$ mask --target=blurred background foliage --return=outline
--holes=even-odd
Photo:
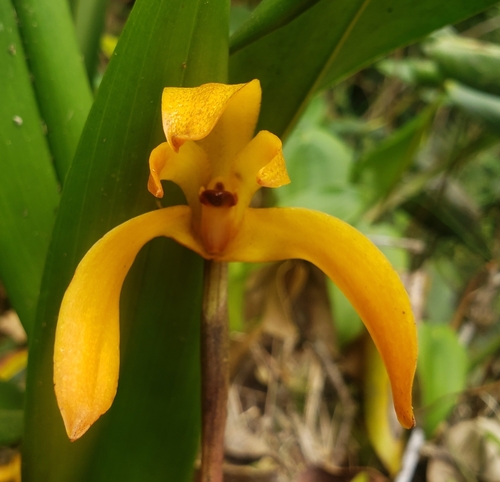
[[[417,422],[428,441],[424,446],[417,444],[420,461],[415,472],[400,474],[399,480],[443,480],[495,480],[499,479],[498,371],[500,284],[498,259],[500,152],[500,89],[500,10],[496,7],[463,22],[435,32],[420,42],[400,50],[315,96],[288,139],[284,150],[292,183],[273,193],[276,205],[301,206],[324,211],[350,222],[373,239],[405,277],[419,324],[419,355],[415,399]],[[400,468],[402,448],[395,443],[394,431],[384,438],[383,412],[377,411],[377,396],[383,398],[383,390],[365,390],[365,421],[369,439],[385,469],[394,474]],[[365,328],[340,291],[327,281],[337,344],[348,361]],[[377,354],[370,352],[364,382],[372,387]],[[480,427],[485,415],[495,421],[486,428]],[[241,280],[241,268],[233,267],[235,279]],[[466,444],[465,440],[475,434],[475,443]]]
[[[28,0],[0,2],[1,58],[8,67],[0,77],[1,106],[0,275],[3,285],[0,324],[0,442],[5,448],[5,470],[18,470],[20,443],[24,445],[25,479],[31,481],[126,480],[190,480],[198,433],[196,329],[197,306],[183,290],[199,301],[201,277],[200,260],[174,247],[157,243],[141,255],[123,305],[130,308],[124,339],[138,342],[124,356],[123,389],[109,415],[83,440],[69,447],[50,394],[51,335],[60,298],[80,256],[108,227],[154,206],[145,193],[129,186],[138,178],[145,182],[145,167],[130,168],[161,138],[156,110],[137,107],[133,114],[126,114],[132,93],[145,104],[159,96],[147,93],[151,85],[191,85],[225,78],[229,48],[229,78],[233,83],[260,76],[264,91],[261,126],[284,136],[287,165],[292,183],[255,200],[262,205],[297,206],[320,210],[343,219],[369,236],[385,253],[406,282],[417,318],[420,348],[414,402],[418,426],[409,437],[396,427],[386,375],[356,313],[336,287],[306,264],[292,261],[273,266],[230,265],[231,379],[227,441],[227,480],[361,481],[365,480],[438,481],[500,480],[500,422],[498,416],[500,365],[500,266],[499,262],[500,184],[500,8],[486,1],[447,17],[446,10],[422,23],[407,21],[393,37],[368,30],[392,8],[393,2],[356,2],[360,18],[366,8],[375,10],[352,36],[348,26],[339,41],[330,25],[336,5],[323,1],[232,1],[229,20],[232,35],[228,43],[213,33],[226,27],[223,21],[201,9],[182,13],[181,1],[157,9],[201,26],[199,37],[151,29],[141,22],[158,11],[138,1],[135,18],[127,24],[133,1],[45,1],[40,9]],[[160,258],[177,270],[160,288],[154,281],[154,260]],[[162,335],[147,333],[181,299],[174,315],[191,321],[162,327]],[[102,168],[87,165],[92,148],[99,160],[118,152],[126,158],[118,168],[110,158]],[[28,333],[31,362],[26,395],[24,376],[28,343],[15,313]],[[179,287],[155,312],[148,308],[172,286]],[[135,89],[156,64],[165,65],[154,79]],[[42,273],[54,225],[54,236],[39,300]],[[145,51],[152,55],[148,64],[132,69],[131,59],[140,62]],[[167,202],[178,202],[180,194],[171,187]],[[48,72],[61,72],[55,91]],[[351,14],[344,1],[338,23]],[[157,35],[172,49],[162,53]],[[198,67],[185,70],[185,56]],[[133,321],[152,318],[146,328]],[[187,56],[177,55],[176,38]],[[125,25],[124,42],[116,43]],[[28,159],[21,170],[16,160]],[[164,411],[166,420],[154,427]],[[110,58],[124,56],[110,65]]]

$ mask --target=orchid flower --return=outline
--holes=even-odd
[[[253,194],[262,186],[273,188],[289,183],[280,139],[268,131],[261,131],[253,137],[260,108],[261,92],[259,81],[255,80],[245,84],[229,85],[212,83],[193,88],[165,88],[162,97],[162,119],[166,141],[152,151],[149,162],[150,170],[148,189],[155,197],[163,197],[162,180],[169,180],[180,185],[188,204],[164,208],[138,216],[112,229],[91,248],[80,263],[62,301],[56,333],[54,361],[54,381],[57,400],[69,438],[76,440],[111,406],[117,389],[119,370],[119,297],[124,279],[141,247],[155,237],[166,236],[191,249],[206,259],[218,261],[264,262],[296,258],[312,262],[328,275],[345,294],[359,314],[380,352],[390,378],[396,413],[401,424],[408,428],[414,425],[411,397],[412,385],[416,362],[416,331],[408,297],[398,276],[381,252],[362,234],[344,222],[323,213],[299,208],[251,208]]]

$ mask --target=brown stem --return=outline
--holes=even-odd
[[[228,324],[227,301],[227,263],[205,261],[204,292],[201,331],[202,421],[201,446],[201,459],[200,482],[223,482],[224,436],[227,412],[228,384]]]

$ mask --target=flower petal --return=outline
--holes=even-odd
[[[278,187],[291,183],[287,172],[282,150],[282,142],[278,137],[267,131],[260,131],[239,153],[234,160],[233,169],[233,177],[234,186],[230,187],[239,193],[240,205],[243,208],[249,205],[253,195],[260,187]]]
[[[206,151],[209,159],[217,159],[217,164],[221,166],[227,164],[251,139],[257,122],[260,106],[261,92],[259,80],[254,80],[246,84],[231,85],[212,83],[193,88],[165,88],[162,97],[162,117],[164,130],[168,143],[176,153],[182,144],[189,140],[198,141]],[[221,174],[214,173],[213,177]]]
[[[297,208],[252,209],[248,208],[238,234],[218,259],[224,261],[260,262],[297,258],[307,260],[318,266],[337,284],[354,306],[370,333],[382,357],[390,378],[396,412],[400,423],[408,429],[414,425],[411,397],[417,352],[416,330],[408,296],[397,274],[384,256],[370,240],[349,225],[340,220],[319,212]]]
[[[200,187],[207,183],[210,173],[210,168],[208,160],[203,150],[195,142],[187,142],[180,148],[178,153],[174,152],[167,142],[161,144],[152,151],[149,161],[150,171],[150,176],[148,182],[148,190],[155,196],[160,198],[163,197],[163,189],[161,184],[161,180],[168,180],[172,181],[181,187],[191,208],[199,204],[198,200]]]
[[[116,393],[119,367],[119,300],[123,281],[138,252],[145,243],[157,236],[170,237],[198,252],[202,250],[191,234],[191,209],[187,206],[176,206],[155,211],[134,218],[116,227],[99,240],[89,251],[80,263],[62,301],[56,332],[54,359],[54,383],[57,400],[69,438],[74,440],[82,436],[99,417],[109,409]]]

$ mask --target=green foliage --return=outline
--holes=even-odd
[[[0,278],[29,336],[30,350],[23,443],[24,482],[190,480],[199,437],[199,323],[202,259],[167,240],[155,240],[143,249],[126,281],[121,302],[121,372],[118,394],[112,408],[82,440],[69,444],[55,402],[52,383],[53,338],[60,301],[78,263],[90,246],[113,226],[157,206],[146,190],[149,151],[161,142],[160,98],[164,86],[193,86],[208,82],[245,82],[259,77],[264,91],[259,127],[289,138],[284,150],[293,184],[276,192],[276,204],[316,208],[352,222],[365,232],[395,238],[421,235],[428,247],[412,254],[413,265],[420,266],[437,253],[459,261],[457,285],[462,286],[470,273],[491,257],[495,225],[483,212],[499,199],[492,188],[477,206],[469,192],[489,181],[487,176],[463,179],[456,174],[498,143],[498,47],[476,47],[455,38],[435,37],[422,51],[408,50],[402,60],[390,59],[378,65],[383,74],[401,78],[415,90],[376,114],[354,95],[367,92],[371,83],[382,90],[394,80],[372,69],[364,73],[364,86],[352,79],[337,87],[332,86],[395,49],[404,47],[439,28],[463,19],[496,3],[490,0],[406,1],[374,0],[264,0],[244,22],[245,11],[234,23],[242,23],[229,42],[229,1],[137,0],[94,100],[89,85],[95,78],[97,48],[102,31],[106,1],[72,2],[74,25],[65,0],[11,0],[0,3],[0,161]],[[421,331],[422,344],[419,373],[428,434],[447,415],[455,400],[447,396],[463,389],[467,370],[466,356],[454,333],[445,326],[425,325]],[[24,396],[12,384],[0,383],[0,443],[17,443],[23,428],[20,411]],[[361,330],[358,317],[332,287],[333,308],[342,344],[353,340]],[[234,271],[233,313],[240,309],[248,270]],[[389,255],[399,268],[407,264],[408,252],[392,245]],[[169,183],[163,205],[184,202],[181,193]],[[466,262],[449,249],[449,239],[468,253]],[[482,159],[480,169],[492,170],[496,156]],[[391,222],[374,228],[366,218]],[[422,231],[409,231],[414,222]],[[443,153],[443,145],[455,146]],[[329,96],[317,93],[328,88]],[[493,129],[487,134],[482,123]]]
[[[269,130],[281,136],[288,134],[314,93],[318,90],[339,81],[394,49],[413,42],[436,29],[459,20],[490,6],[492,2],[485,0],[470,2],[453,1],[437,3],[432,0],[417,3],[410,0],[394,4],[385,0],[370,1],[364,0],[333,2],[329,0],[322,0],[294,21],[257,41],[231,56],[230,71],[230,82],[241,82],[256,78],[261,79],[263,90],[263,103],[259,127]]]
[[[255,9],[251,14],[250,18],[231,36],[230,43],[230,53],[234,53],[244,47],[266,35],[289,23],[308,9],[315,5],[320,0],[263,0]]]
[[[0,16],[3,28],[0,32],[0,61],[3,67],[0,71],[0,90],[2,97],[0,104],[0,157],[2,166],[0,180],[0,276],[9,294],[11,301],[17,310],[27,332],[31,334],[46,255],[59,199],[57,181],[51,165],[51,156],[46,139],[43,133],[36,98],[32,89],[23,46],[19,33],[14,10],[9,2],[1,2],[0,7]]]
[[[499,96],[479,91],[452,81],[448,81],[445,86],[450,102],[451,102],[484,123],[492,132],[498,135],[500,134],[500,98]]]
[[[54,332],[60,302],[77,264],[88,248],[109,229],[132,216],[156,208],[146,188],[149,152],[161,142],[160,95],[165,85],[192,85],[225,79],[227,64],[227,4],[219,1],[218,6],[192,3],[188,9],[183,2],[137,2],[101,84],[65,185],[46,269],[38,315],[38,322],[31,348],[27,395],[27,424],[24,448],[25,480],[136,480],[143,478],[154,480],[161,476],[181,481],[189,479],[197,444],[199,413],[198,334],[201,288],[201,262],[195,255],[166,240],[158,240],[144,250],[123,292],[122,321],[122,366],[119,391],[112,409],[93,429],[86,440],[72,444],[67,439],[55,401],[51,379]],[[165,198],[168,203],[179,202],[178,192],[169,192]],[[147,426],[147,437],[142,436]]]
[[[79,46],[82,53],[88,77],[92,81],[96,73],[100,40],[105,22],[105,16],[109,1],[107,0],[79,0],[74,6],[74,19],[76,34]]]
[[[454,331],[444,324],[422,324],[419,328],[419,358],[417,370],[420,387],[421,401],[424,411],[424,419],[422,423],[427,435],[431,436],[438,426],[447,416],[456,403],[457,396],[465,389],[468,370],[468,358],[466,350],[460,343]]]
[[[382,198],[389,196],[396,184],[400,182],[402,175],[409,170],[431,127],[435,112],[436,106],[431,104],[409,122],[383,141],[373,150],[361,158],[353,171],[353,179],[358,182],[361,176],[365,185],[372,187],[372,194],[367,196],[367,206],[373,205]]]
[[[63,182],[70,165],[92,102],[92,98],[89,85],[83,69],[68,5],[65,0],[13,0],[16,11],[29,65],[41,117],[46,125],[48,140],[59,180]]]
[[[427,55],[436,62],[443,75],[482,91],[500,96],[500,87],[498,81],[500,74],[500,46],[462,37],[455,35],[439,35],[423,47]]]
[[[435,62],[429,59],[413,58],[408,58],[397,60],[389,58],[384,59],[377,63],[377,67],[384,75],[399,78],[405,83],[415,85],[429,87],[438,87],[444,80],[443,74]]]
[[[285,147],[284,152],[287,163],[287,169],[292,182],[276,191],[277,203],[282,206],[294,206],[320,210],[341,218],[352,223],[360,213],[360,196],[355,187],[349,185],[349,173],[352,163],[353,155],[349,146],[336,136],[320,125],[322,118],[321,113],[318,120],[313,119],[317,114],[313,103],[301,122],[291,135]]]

